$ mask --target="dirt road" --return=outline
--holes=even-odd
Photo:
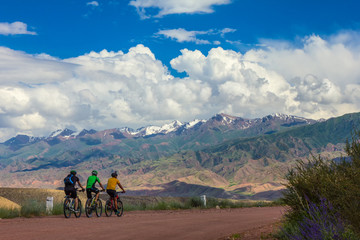
[[[29,240],[37,239],[52,240],[73,239],[77,240],[100,239],[128,239],[133,240],[140,239],[144,240],[176,239],[183,240],[188,239],[215,240],[236,233],[259,229],[261,227],[279,221],[285,209],[281,207],[264,207],[258,208],[195,210],[163,211],[151,211],[125,212],[123,216],[119,218],[115,216],[109,217],[103,216],[99,218],[95,217],[87,218],[84,213],[78,220],[72,215],[70,219],[66,219],[62,216],[32,218],[0,219],[0,239],[13,240],[20,240],[24,239]]]

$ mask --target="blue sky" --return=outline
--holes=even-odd
[[[360,16],[358,12],[360,3],[352,1],[218,0],[109,0],[87,1],[73,0],[51,1],[39,0],[33,1],[14,0],[0,2],[0,141],[16,134],[45,135],[54,130],[67,127],[77,130],[84,128],[102,129],[127,126],[135,128],[149,124],[160,125],[175,120],[190,121],[196,118],[208,118],[219,112],[250,118],[259,117],[276,112],[314,118],[326,118],[360,110],[359,96],[360,90]]]
[[[360,4],[356,1],[320,1],[257,0],[234,0],[204,1],[203,12],[199,9],[189,6],[189,13],[168,14],[160,17],[156,16],[161,10],[155,3],[160,1],[154,1],[154,7],[144,8],[147,19],[140,15],[130,1],[123,0],[91,1],[72,0],[54,1],[39,0],[33,1],[13,0],[3,1],[0,11],[0,21],[10,23],[18,21],[27,24],[28,31],[36,32],[36,36],[24,35],[0,36],[1,45],[17,50],[21,50],[31,54],[46,53],[59,58],[66,58],[78,56],[93,51],[100,51],[104,49],[116,51],[120,50],[126,51],[135,45],[140,43],[150,48],[155,55],[166,64],[173,58],[177,56],[182,48],[197,49],[206,52],[217,45],[213,41],[219,41],[218,45],[226,49],[233,49],[237,51],[244,51],[260,43],[262,39],[270,39],[295,41],[299,38],[313,34],[324,36],[331,35],[343,30],[358,30],[360,26],[360,16],[357,11]],[[158,31],[181,28],[189,31],[208,32],[196,35],[197,39],[208,40],[209,44],[198,44],[194,42],[178,42],[174,39],[167,38],[163,35],[158,35]],[[223,35],[215,33],[227,28],[235,30]],[[210,8],[212,12],[206,13],[206,7]],[[211,2],[220,4],[211,6]],[[132,1],[141,3],[147,1]]]

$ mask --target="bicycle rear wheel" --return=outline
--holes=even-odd
[[[110,200],[107,200],[105,206],[105,213],[107,217],[110,217],[112,214],[112,205]]]
[[[122,202],[118,197],[117,202],[117,208],[118,212],[117,216],[120,217],[123,215],[123,203]]]
[[[71,207],[71,200],[68,198],[67,197],[64,201],[63,208],[63,210],[65,218],[70,218],[71,214],[70,205]]]
[[[97,217],[101,217],[102,213],[102,203],[100,199],[98,199],[96,203],[96,209],[95,209]]]
[[[92,198],[88,198],[90,199],[87,199],[85,207],[85,211],[86,215],[88,218],[92,217],[92,208],[91,204],[92,202]]]
[[[79,211],[74,213],[76,218],[79,218],[81,216],[82,210],[82,206],[81,201],[82,200],[78,199],[78,207],[77,210]]]

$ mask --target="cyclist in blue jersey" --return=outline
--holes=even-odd
[[[71,198],[75,199],[75,205],[74,207],[76,212],[78,206],[78,202],[77,193],[75,186],[76,183],[78,183],[78,185],[82,188],[83,192],[85,189],[80,182],[79,178],[75,175],[78,173],[74,170],[71,170],[70,173],[64,180],[65,187],[64,188],[65,194],[70,196]]]

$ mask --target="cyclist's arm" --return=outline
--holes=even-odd
[[[99,184],[103,191],[104,190],[105,192],[105,189],[101,183],[99,181]]]
[[[80,182],[81,181],[77,181],[78,185],[83,189],[81,190],[85,190],[85,189]]]
[[[124,194],[126,192],[120,183],[121,182],[118,182],[118,185],[122,190]]]

